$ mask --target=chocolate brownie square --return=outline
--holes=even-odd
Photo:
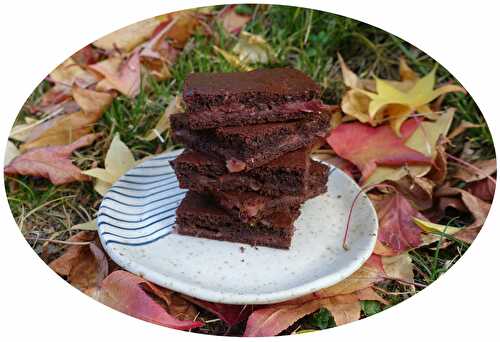
[[[273,106],[294,102],[306,102],[319,97],[320,88],[315,82],[302,72],[289,68],[258,69],[250,72],[210,73],[195,73],[188,75],[184,83],[183,98],[189,112],[216,111],[225,106],[240,105],[244,108],[267,109]],[[234,111],[239,111],[242,107],[236,106]]]
[[[198,192],[215,192],[219,191],[236,192],[248,192],[252,191],[264,196],[278,197],[284,195],[296,196],[305,194],[307,173],[309,168],[309,146],[286,154],[260,167],[247,171],[235,173],[229,173],[223,161],[203,153],[187,149],[174,160],[170,162],[176,173],[181,188],[189,189]]]
[[[288,152],[302,148],[310,144],[319,137],[324,137],[329,129],[330,114],[322,112],[309,119],[282,123],[271,123],[239,127],[222,127],[204,130],[190,130],[187,124],[187,115],[183,113],[173,114],[171,118],[172,136],[174,142],[183,144],[192,149],[212,155],[225,161],[228,172],[239,172],[252,169],[264,165]]]
[[[316,161],[312,161],[307,181],[307,189],[304,195],[288,195],[277,197],[262,196],[254,192],[211,192],[217,203],[221,207],[244,222],[249,222],[253,220],[258,220],[277,211],[296,210],[308,199],[315,197],[326,191],[326,186],[328,174],[328,167]]]
[[[245,223],[241,221],[216,205],[211,197],[206,196],[189,191],[177,209],[176,230],[179,234],[224,241],[238,242],[253,245],[266,246],[270,247],[288,249],[290,246],[294,228],[293,223],[299,217],[299,210],[291,211],[277,212],[256,222]]]

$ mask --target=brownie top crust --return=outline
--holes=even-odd
[[[186,97],[197,95],[216,96],[235,95],[247,93],[257,93],[284,96],[297,97],[301,97],[305,94],[311,93],[318,97],[320,88],[312,79],[300,71],[290,68],[275,68],[271,69],[261,69],[248,72],[208,73],[193,73],[188,75],[185,81],[183,95]]]

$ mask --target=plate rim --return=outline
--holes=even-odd
[[[364,250],[369,251],[359,255],[352,259],[352,265],[344,272],[335,272],[284,290],[262,293],[241,293],[224,291],[224,292],[209,289],[197,284],[190,284],[180,279],[163,274],[135,261],[134,259],[128,259],[117,251],[105,244],[102,244],[104,250],[114,262],[115,262],[122,268],[155,284],[192,297],[216,303],[244,305],[245,304],[268,304],[277,303],[300,297],[337,284],[351,275],[359,269],[368,259],[371,255],[375,247],[379,228],[378,218],[373,224],[374,232],[368,232],[370,245]],[[111,190],[115,184],[132,171],[157,157],[169,155],[175,153],[182,153],[182,148],[155,155],[153,158],[149,158],[131,168],[114,183],[110,188]],[[324,160],[319,160],[323,163],[335,168],[334,172],[340,172],[345,179],[359,191],[362,189],[355,181],[344,172],[330,163]],[[97,230],[100,241],[103,241],[102,235],[103,231],[99,224],[101,213],[101,207],[105,203],[106,195],[102,199],[97,215]],[[377,214],[372,202],[367,196],[361,196],[361,198],[368,202],[367,210],[370,210],[372,215],[376,218]]]

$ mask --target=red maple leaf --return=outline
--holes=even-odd
[[[412,207],[408,200],[398,192],[396,192],[380,200],[374,200],[379,220],[379,225],[378,240],[396,252],[402,252],[412,248],[418,247],[421,243],[421,230],[413,221],[413,217],[424,218],[416,209]]]
[[[337,155],[354,163],[360,170],[362,174],[362,181],[366,180],[373,172],[377,166],[394,166],[428,164],[432,162],[431,158],[405,145],[405,141],[410,137],[417,128],[420,122],[417,120],[407,120],[401,127],[401,137],[397,136],[389,125],[385,125],[374,127],[359,123],[348,123],[342,124],[333,129],[327,141]]]

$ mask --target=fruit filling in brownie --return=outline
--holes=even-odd
[[[282,123],[271,123],[238,127],[225,127],[203,130],[190,130],[187,125],[187,116],[184,112],[171,115],[172,137],[176,143],[181,143],[192,149],[212,155],[221,159],[225,160],[227,169],[231,172],[239,172],[252,169],[264,165],[288,152],[296,150],[309,145],[319,137],[324,137],[329,127],[330,114],[321,112],[309,119]]]
[[[270,247],[288,249],[290,246],[294,228],[293,223],[299,215],[299,210],[289,210],[281,212],[277,212],[256,222],[244,223],[216,205],[210,197],[189,191],[177,210],[176,227],[176,231],[180,234],[217,240],[237,242]]]

